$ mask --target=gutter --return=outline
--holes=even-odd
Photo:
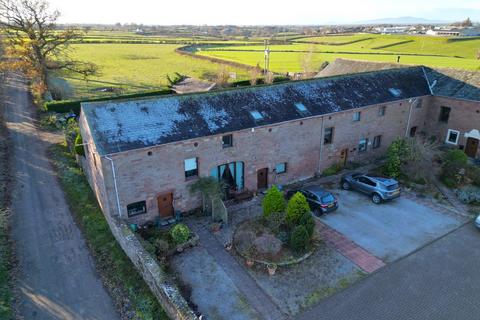
[[[405,133],[405,137],[408,137],[409,127],[410,129],[411,116],[413,108],[413,106],[418,100],[418,98],[414,98],[412,102],[410,102],[410,107],[408,117],[406,129]]]
[[[112,170],[114,185],[115,193],[116,197],[116,201],[118,213],[119,217],[123,216],[122,215],[119,198],[117,183],[115,168],[113,160],[108,156],[104,156],[104,158],[110,161]]]
[[[319,174],[321,173],[320,170],[322,163],[323,155],[324,137],[324,116],[322,116],[321,120],[321,127],[320,142],[319,159],[318,168],[317,170]]]
[[[433,97],[434,94],[433,93],[432,87],[429,80],[424,67],[422,65],[422,69],[426,82],[427,80],[427,84],[429,88],[430,93]]]

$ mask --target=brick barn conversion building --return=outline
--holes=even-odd
[[[424,67],[408,67],[321,78],[277,84],[203,93],[114,101],[83,103],[79,122],[85,148],[84,170],[104,212],[137,223],[172,216],[174,210],[187,211],[200,206],[200,198],[190,193],[187,187],[200,176],[212,176],[223,180],[230,185],[232,192],[253,191],[275,184],[284,184],[314,176],[335,163],[362,162],[382,156],[391,142],[398,137],[421,135],[428,137],[433,136],[451,146],[462,149],[471,157],[479,157],[480,125],[480,76],[476,73],[465,73],[467,81],[453,77],[440,71]]]

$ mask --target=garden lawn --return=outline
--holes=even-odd
[[[62,145],[54,145],[51,149],[53,163],[66,196],[67,200],[76,220],[86,239],[88,245],[95,259],[95,263],[102,276],[104,284],[110,291],[118,306],[124,307],[129,304],[128,312],[133,311],[135,319],[168,319],[158,302],[121,248],[113,236],[107,223],[85,178],[66,146]]]

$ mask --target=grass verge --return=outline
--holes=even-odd
[[[7,133],[3,119],[3,106],[0,105],[0,319],[10,320],[10,319],[14,320],[13,301],[13,295],[11,283],[11,272],[13,267],[12,263],[13,259],[13,253],[10,241],[8,206],[9,206],[10,195],[8,194],[10,178],[9,170],[10,170],[8,154]]]
[[[13,297],[10,276],[12,256],[11,246],[9,240],[8,213],[7,209],[0,208],[0,318],[5,320],[14,319],[13,306]]]
[[[96,265],[103,280],[104,285],[108,288],[124,319],[169,319],[129,259],[116,241],[93,194],[85,177],[76,163],[74,158],[65,145],[58,144],[51,147],[50,151],[52,160],[71,210],[77,222],[85,237],[89,247],[95,259]]]

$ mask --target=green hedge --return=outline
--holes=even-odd
[[[80,112],[81,102],[92,102],[114,100],[147,97],[163,95],[170,94],[174,92],[169,89],[161,89],[163,90],[146,91],[130,94],[89,99],[81,100],[70,100],[50,101],[45,103],[44,106],[45,110],[51,112],[65,113],[73,111],[77,116]]]

